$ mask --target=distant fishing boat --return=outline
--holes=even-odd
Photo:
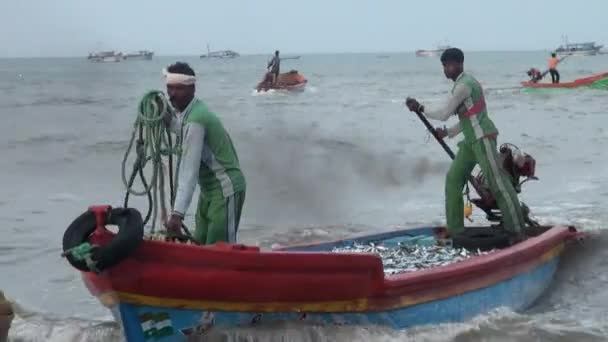
[[[524,88],[529,90],[532,89],[568,89],[585,87],[589,88],[600,89],[608,89],[608,72],[598,74],[578,79],[570,82],[552,83],[535,83],[530,81],[522,82],[520,83]]]
[[[415,53],[417,57],[435,57],[440,55],[446,50],[452,47],[448,45],[441,45],[434,49],[429,50],[425,49],[421,49],[417,50],[416,51]]]
[[[604,45],[596,45],[595,42],[569,43],[566,36],[564,38],[564,44],[560,45],[555,51],[557,55],[562,56],[591,56],[599,54],[601,49]]]
[[[271,89],[292,91],[299,90],[303,90],[306,85],[308,81],[303,75],[299,74],[297,70],[291,70],[290,72],[284,73],[279,74],[276,84],[272,84],[270,79],[266,78],[255,87],[258,92],[263,91],[267,91]]]
[[[154,52],[147,50],[140,50],[140,51],[132,53],[128,53],[123,56],[124,61],[125,60],[151,60],[154,54]]]
[[[210,51],[209,45],[207,43],[207,54],[204,54],[199,57],[202,58],[233,58],[241,56],[236,52],[232,50],[228,50],[214,51],[215,52]]]
[[[116,52],[112,50],[113,51],[104,51],[92,53],[89,53],[87,59],[93,62],[106,62],[104,63],[113,62],[120,62],[123,58],[123,56],[121,52]]]

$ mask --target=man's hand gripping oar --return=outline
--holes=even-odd
[[[405,103],[409,110],[417,114],[418,117],[426,127],[427,129],[435,138],[452,160],[455,158],[455,155],[449,146],[445,143],[444,139],[447,135],[447,131],[444,129],[436,129],[432,126],[424,115],[424,107],[418,103],[415,99],[408,97]],[[469,175],[469,181],[484,203],[487,202],[488,194],[485,193],[479,183],[473,176]],[[492,216],[491,210],[475,201],[475,205],[486,213],[487,215]]]

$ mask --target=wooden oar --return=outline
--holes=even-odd
[[[452,160],[455,158],[455,155],[451,149],[439,135],[433,126],[429,122],[424,115],[420,110],[416,110],[415,112],[419,118],[423,123],[427,129],[435,138]],[[484,203],[488,202],[485,193],[481,188],[481,186],[473,176],[470,174],[468,179],[472,186],[478,194]],[[490,216],[494,216],[488,208],[484,207],[475,201],[474,200],[474,204],[488,215]]]

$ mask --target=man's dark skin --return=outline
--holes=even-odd
[[[456,81],[456,80],[464,70],[463,63],[460,63],[452,61],[448,61],[443,63],[444,75],[449,79]],[[412,98],[406,98],[406,105],[410,111],[415,112],[418,110],[424,113],[424,106],[421,106],[416,99]],[[437,127],[435,130],[439,138],[444,138],[448,135],[448,131],[445,127],[441,128]]]
[[[169,84],[167,86],[167,92],[169,99],[171,103],[174,108],[181,112],[185,110],[188,105],[194,97],[195,91],[195,85]],[[166,225],[167,230],[172,233],[177,235],[181,235],[181,229],[183,221],[183,218],[177,215],[171,215]]]
[[[170,101],[173,107],[181,112],[187,107],[194,97],[195,91],[195,86],[193,85],[171,84],[167,84],[167,92]]]

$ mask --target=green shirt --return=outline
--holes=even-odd
[[[425,110],[425,114],[430,118],[446,121],[454,114],[458,115],[460,122],[449,130],[450,138],[462,132],[467,142],[473,142],[481,138],[489,136],[496,136],[498,131],[489,117],[488,114],[482,87],[474,77],[464,72],[459,75],[454,84],[452,91],[452,96],[445,107],[435,111]]]
[[[201,192],[204,196],[226,198],[237,192],[245,190],[246,184],[244,176],[240,168],[238,157],[230,137],[218,117],[201,101],[194,98],[185,110],[174,117],[172,121],[172,126],[181,141],[181,154],[179,160],[176,197],[173,211],[184,216],[190,204],[196,184],[199,184]]]

